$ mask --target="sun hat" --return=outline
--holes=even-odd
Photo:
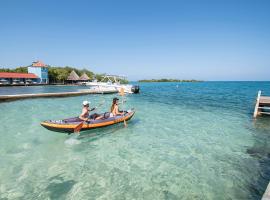
[[[83,100],[83,105],[85,106],[90,104],[90,102],[85,100],[84,102]]]

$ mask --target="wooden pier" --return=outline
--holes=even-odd
[[[70,92],[52,93],[43,93],[29,94],[25,94],[7,95],[0,95],[0,102],[11,101],[19,100],[23,99],[40,98],[61,97],[76,96],[92,94],[109,94],[116,93],[115,91],[109,90],[105,90],[101,91],[97,90],[81,90],[83,91],[74,92]]]
[[[264,96],[261,95],[261,91],[259,91],[258,94],[255,107],[254,111],[254,115],[253,115],[255,119],[257,116],[264,115],[270,115],[270,97]]]
[[[269,183],[263,196],[261,200],[270,200],[270,183]]]

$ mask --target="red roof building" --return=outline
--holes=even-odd
[[[5,72],[0,72],[0,78],[21,78],[36,79],[38,78],[35,74],[31,73],[21,73]]]

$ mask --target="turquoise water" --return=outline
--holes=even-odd
[[[85,86],[53,86],[47,85],[49,86],[15,86],[9,87],[11,86],[5,87],[0,87],[0,95],[4,95],[21,94],[40,93],[48,93],[67,92],[73,92],[77,91],[81,89],[87,89],[87,87]]]
[[[264,117],[253,121],[252,117],[255,98],[259,89],[270,96],[270,82],[206,82],[202,83],[153,83],[141,84],[141,95],[127,95],[126,108],[134,107],[137,111],[133,119],[128,122],[128,128],[124,128],[123,124],[92,131],[84,132],[80,137],[70,136],[49,131],[38,125],[42,121],[48,119],[60,119],[80,114],[81,102],[86,99],[97,105],[105,99],[106,103],[99,109],[104,112],[110,107],[110,102],[114,95],[93,95],[63,98],[54,98],[38,99],[1,103],[0,108],[1,127],[0,132],[0,198],[9,199],[143,199],[260,199],[270,179],[270,117]]]

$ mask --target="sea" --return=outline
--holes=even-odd
[[[61,98],[49,98],[29,99],[0,103],[0,199],[98,199],[123,200],[128,199],[161,200],[165,199],[210,200],[253,200],[261,199],[270,179],[270,117],[265,116],[253,119],[254,107],[258,91],[262,90],[263,95],[270,95],[270,82],[213,82],[179,83],[135,83],[140,85],[140,94],[128,94],[122,98],[117,94],[91,95]],[[78,116],[82,107],[82,101],[87,100],[91,102],[90,107],[94,107],[105,101],[96,112],[104,112],[109,110],[112,100],[115,96],[120,98],[121,108],[126,110],[132,108],[136,110],[135,116],[128,122],[126,127],[122,123],[109,127],[81,132],[79,135],[59,133],[47,130],[40,125],[42,121],[51,119],[55,120]],[[87,88],[80,86],[28,86],[26,87],[0,87],[0,95],[10,94],[74,91]]]

